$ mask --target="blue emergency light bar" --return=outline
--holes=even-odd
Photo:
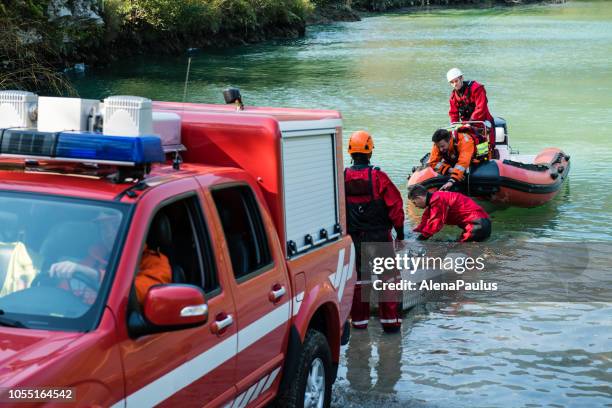
[[[42,132],[34,130],[16,129],[1,129],[0,140],[0,156],[39,158],[84,162],[91,162],[134,166],[159,162],[163,162],[165,158],[160,138],[156,136],[115,136],[89,132]]]

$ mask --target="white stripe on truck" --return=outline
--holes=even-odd
[[[293,306],[295,317],[304,298],[304,292],[301,292],[288,302],[280,305],[269,313],[230,336],[208,350],[168,372],[155,380],[115,403],[112,407],[131,407],[152,406],[160,403],[207,374],[265,336],[271,331],[286,323],[291,317],[291,310]],[[226,406],[230,406],[236,402],[242,407],[253,401],[270,387],[280,371],[280,366],[269,375],[263,378]],[[343,265],[345,249],[339,250],[339,259],[337,271],[330,275],[330,279],[339,293],[343,291],[345,284],[352,276],[354,261],[354,247],[351,245],[351,256],[348,264]],[[246,395],[250,390],[250,395]]]

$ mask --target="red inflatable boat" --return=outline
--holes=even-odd
[[[537,155],[520,155],[512,151],[508,144],[508,139],[506,123],[502,118],[496,118],[496,158],[471,167],[463,182],[458,186],[460,191],[470,196],[502,206],[534,207],[544,204],[556,196],[568,175],[570,167],[570,156],[557,148],[546,148]],[[441,176],[426,164],[429,158],[429,153],[421,161],[421,165],[413,168],[413,172],[408,179],[408,187],[415,184],[421,184],[432,190],[439,188],[448,180],[448,176]]]

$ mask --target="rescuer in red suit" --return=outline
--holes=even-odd
[[[491,222],[488,214],[470,198],[460,193],[444,191],[428,192],[426,188],[418,184],[410,187],[408,197],[417,207],[425,209],[420,224],[413,230],[420,233],[418,240],[424,240],[428,239],[437,233],[446,225],[455,225],[461,228],[463,232],[457,241],[463,242],[476,241],[485,241],[491,234]]]
[[[464,81],[463,74],[458,68],[453,68],[447,72],[447,79],[453,89],[450,96],[449,105],[450,103],[449,115],[451,123],[473,121],[484,121],[488,129],[489,141],[492,150],[495,144],[494,121],[488,107],[488,101],[485,88],[483,85],[475,81]],[[478,124],[472,125],[477,128]]]
[[[363,243],[373,242],[389,244],[381,246],[383,254],[376,255],[394,257],[395,250],[404,247],[404,211],[401,193],[388,177],[386,173],[370,164],[370,160],[374,146],[371,135],[364,131],[357,131],[350,136],[348,151],[352,158],[353,165],[344,171],[348,232],[355,243],[358,277],[351,311],[352,325],[356,328],[367,328],[370,312],[369,298],[370,294],[370,271],[362,270],[361,255],[361,247]],[[400,308],[397,291],[382,291],[379,298],[379,316],[384,331],[398,331],[401,325]],[[397,270],[377,277],[383,281],[392,282],[397,278]],[[390,231],[395,228],[396,237],[394,242]]]

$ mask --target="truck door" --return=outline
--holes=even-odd
[[[174,199],[157,204],[145,204],[152,201],[159,203],[156,190],[166,188],[162,185],[148,193],[135,214],[133,224],[142,223],[147,230],[145,242],[134,243],[134,251],[147,243],[149,249],[154,249],[167,256],[172,267],[173,283],[196,285],[204,289],[208,308],[208,321],[202,326],[139,336],[132,335],[120,344],[125,370],[127,407],[140,407],[157,405],[186,407],[211,405],[215,406],[232,401],[235,395],[235,369],[237,341],[236,334],[237,330],[235,310],[232,295],[223,277],[219,277],[212,251],[210,237],[198,195],[199,185],[192,179],[194,191],[184,192]],[[170,231],[164,231],[150,224],[164,217]],[[156,238],[158,248],[151,248],[151,234],[167,234],[167,236]],[[128,308],[138,308],[138,302],[134,305],[135,288],[133,284]]]
[[[210,190],[221,222],[221,230],[224,235],[234,279],[231,285],[235,300],[238,319],[237,393],[235,404],[241,407],[264,398],[273,390],[275,381],[280,378],[279,372],[284,357],[283,350],[289,328],[290,304],[290,289],[284,261],[278,242],[278,237],[274,240],[276,232],[269,216],[261,211],[256,197],[250,186],[233,184],[216,186]]]

